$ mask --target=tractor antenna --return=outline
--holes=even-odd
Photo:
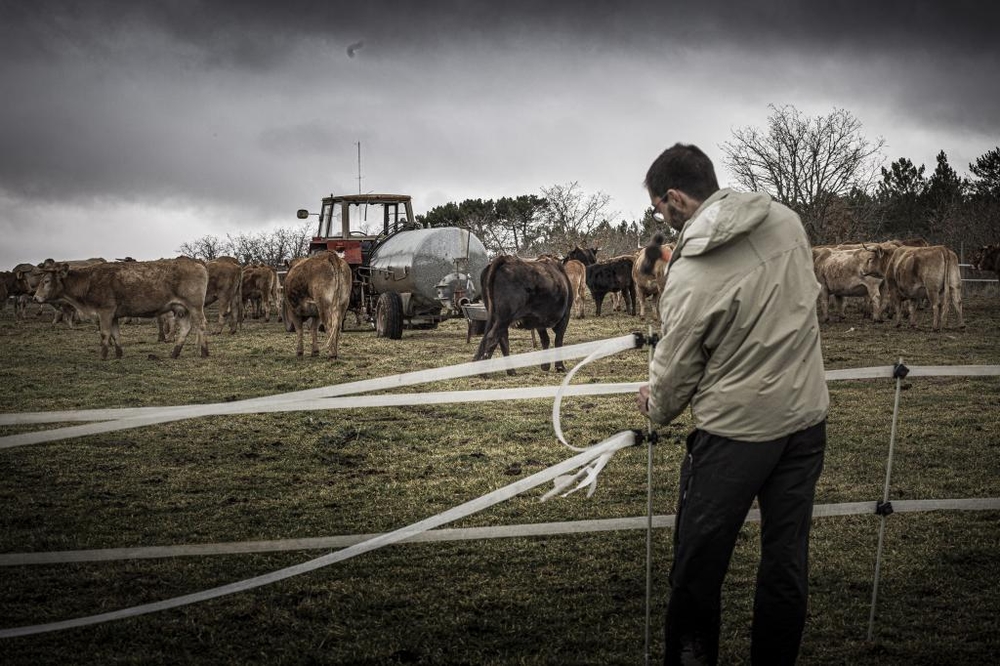
[[[358,180],[359,194],[363,193],[362,192],[362,184],[361,163],[361,141],[356,142],[358,150]]]

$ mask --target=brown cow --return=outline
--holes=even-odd
[[[903,304],[908,305],[910,326],[916,328],[916,312],[915,301],[923,297],[928,299],[933,313],[932,330],[938,330],[947,319],[949,305],[953,305],[957,314],[959,328],[965,328],[962,309],[962,287],[957,255],[945,246],[913,247],[905,246],[896,249],[893,253],[885,274],[888,294],[895,309],[895,325],[900,327]]]
[[[20,264],[14,270],[15,280],[14,293],[18,293],[18,298],[15,302],[15,315],[19,310],[22,320],[26,315],[27,304],[31,302],[38,284],[43,276],[42,265]],[[65,301],[47,304],[53,311],[52,325],[66,320],[68,327],[73,328],[75,323],[79,318],[79,314],[75,308]],[[65,263],[71,268],[80,268],[106,262],[104,258],[97,257],[84,260],[70,260],[59,263]],[[42,315],[44,311],[39,310],[38,316]]]
[[[24,319],[26,315],[26,308],[33,296],[38,283],[41,278],[41,273],[36,265],[25,263],[16,265],[13,269],[14,283],[9,292],[14,298],[15,319]]]
[[[839,306],[839,317],[844,318],[843,296],[866,296],[871,307],[872,316],[875,321],[880,321],[882,307],[880,289],[883,279],[879,261],[886,255],[886,250],[878,245],[874,245],[869,249],[833,249],[826,247],[813,249],[815,275],[820,287],[820,320],[823,324],[829,321],[829,301],[831,296],[835,297]]]
[[[633,278],[635,282],[636,296],[638,301],[640,317],[645,317],[645,300],[649,295],[653,297],[654,312],[659,316],[659,297],[665,285],[667,269],[673,245],[662,244],[660,256],[656,258],[650,273],[643,273],[643,261],[645,257],[645,249],[641,248],[636,253],[633,260]]]
[[[16,280],[12,271],[2,271],[0,274],[0,310],[5,310],[7,302],[12,290],[15,288]]]
[[[330,358],[335,359],[338,355],[339,334],[350,303],[352,284],[352,272],[347,262],[334,252],[323,251],[293,263],[286,274],[284,285],[283,317],[286,325],[290,323],[297,334],[296,356],[303,356],[303,334],[306,320],[311,320],[312,348],[311,354],[316,357],[319,352],[317,337],[319,326],[323,325],[328,335],[325,347]]]
[[[515,324],[521,328],[537,331],[543,349],[549,349],[548,327],[553,329],[556,347],[562,347],[564,334],[571,317],[574,293],[562,262],[548,257],[542,257],[535,261],[527,261],[514,256],[503,255],[494,259],[482,272],[481,282],[487,314],[486,330],[473,359],[477,361],[490,358],[499,344],[503,356],[509,355],[509,327]],[[563,362],[558,360],[555,364],[556,370],[565,371]],[[543,370],[549,370],[550,363],[540,365]],[[508,370],[508,374],[514,374],[513,370]]]
[[[205,263],[209,278],[205,299],[205,308],[218,301],[218,329],[213,333],[221,334],[224,324],[228,319],[230,335],[236,333],[239,320],[239,315],[242,298],[242,268],[235,258],[223,256]]]
[[[278,277],[275,269],[265,265],[252,264],[245,266],[242,270],[241,296],[244,303],[249,302],[253,309],[253,317],[258,319],[263,311],[265,322],[270,322],[270,314],[273,307],[276,312],[279,305],[277,298]]]
[[[585,318],[585,312],[584,299],[587,292],[586,281],[586,266],[581,262],[574,259],[567,259],[563,264],[574,295],[574,304],[575,316],[578,318]]]
[[[204,297],[208,280],[207,269],[199,262],[185,258],[144,262],[104,263],[76,269],[50,260],[41,265],[43,275],[35,292],[36,302],[51,302],[62,299],[70,303],[85,316],[97,315],[101,338],[101,359],[107,359],[109,347],[113,344],[118,358],[122,356],[119,325],[119,317],[153,317],[171,310],[178,319],[178,340],[170,356],[178,358],[191,327],[195,328],[197,341],[203,357],[208,355],[208,346],[205,334]]]

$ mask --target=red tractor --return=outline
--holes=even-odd
[[[411,328],[433,328],[444,319],[464,315],[463,307],[477,300],[481,292],[480,275],[488,263],[485,247],[469,230],[456,227],[425,228],[414,220],[410,195],[360,194],[324,197],[317,232],[310,244],[310,253],[328,249],[343,254],[354,275],[351,307],[373,324],[378,336],[400,339],[404,325]],[[373,230],[368,225],[370,215],[381,225]],[[311,214],[306,210],[298,210],[298,217],[305,220]]]

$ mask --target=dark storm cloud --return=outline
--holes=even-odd
[[[0,3],[0,82],[10,99],[0,106],[0,190],[23,196],[175,196],[232,198],[249,176],[233,172],[260,166],[260,179],[291,178],[287,170],[272,175],[253,159],[285,158],[356,140],[359,128],[340,122],[334,130],[311,118],[286,118],[279,105],[259,98],[268,87],[289,85],[289,107],[313,102],[309,87],[365,84],[343,68],[365,60],[400,69],[410,66],[415,54],[456,70],[456,89],[481,91],[493,83],[494,70],[468,71],[473,66],[489,67],[504,53],[528,53],[563,62],[564,77],[551,81],[551,90],[584,99],[601,91],[575,91],[579,54],[629,54],[672,63],[672,53],[687,52],[689,68],[720,53],[743,63],[765,54],[771,62],[848,62],[836,73],[849,79],[841,89],[879,99],[935,126],[955,125],[1000,136],[1000,87],[994,83],[1000,70],[995,34],[997,9],[984,2],[721,2],[548,2],[524,1],[335,2],[290,0],[284,2],[194,1],[165,2],[36,0]],[[328,79],[285,84],[286,64],[330,60]],[[646,86],[670,86],[678,74],[665,65],[660,79],[645,81]],[[726,86],[726,70],[705,78],[706,85]],[[415,71],[410,96],[432,72]],[[349,57],[348,48],[363,41],[365,46]],[[254,158],[244,155],[249,146],[263,153]],[[454,99],[455,112],[463,115],[462,99]],[[263,183],[251,183],[253,194],[264,190]],[[773,72],[761,71],[758,78],[765,82]],[[837,105],[851,109],[852,98]],[[824,81],[801,83],[824,87]]]
[[[344,2],[298,0],[256,2],[192,0],[163,3],[90,0],[86,3],[64,0],[39,0],[29,3],[4,3],[2,13],[5,37],[2,48],[9,52],[57,51],[67,45],[95,48],[114,39],[116,32],[143,27],[161,32],[175,40],[251,66],[267,62],[302,37],[377,38],[388,47],[426,47],[483,40],[503,40],[520,35],[543,35],[597,43],[623,43],[661,38],[687,44],[703,39],[715,44],[768,48],[797,47],[878,51],[908,48],[973,55],[996,55],[995,25],[1000,12],[993,4],[975,0],[874,2],[867,0],[812,2],[735,2],[719,0],[688,2],[572,2],[431,0],[411,3],[361,0]]]

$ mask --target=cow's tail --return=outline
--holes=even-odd
[[[483,304],[487,311],[488,318],[490,317],[493,309],[492,297],[494,277],[497,270],[504,264],[508,263],[509,259],[508,255],[500,255],[486,267],[481,274],[480,279],[482,291]]]
[[[496,341],[491,338],[491,332],[495,338],[493,330],[495,319],[493,297],[493,287],[496,273],[501,267],[509,262],[511,258],[506,255],[501,255],[488,264],[481,274],[481,282],[483,302],[487,312],[487,318],[484,329],[484,333],[477,350],[474,360],[479,360],[485,358],[495,349]]]
[[[230,307],[232,320],[231,331],[241,330],[243,318],[242,273],[242,267],[236,278],[236,286],[231,300]]]
[[[277,272],[272,266],[269,272],[270,290],[270,298],[274,308],[278,308],[280,303],[278,299],[278,288],[279,284]]]
[[[950,303],[956,310],[960,323],[962,320],[962,284],[961,271],[957,254],[950,249],[946,249],[947,264],[945,294],[946,302]]]

